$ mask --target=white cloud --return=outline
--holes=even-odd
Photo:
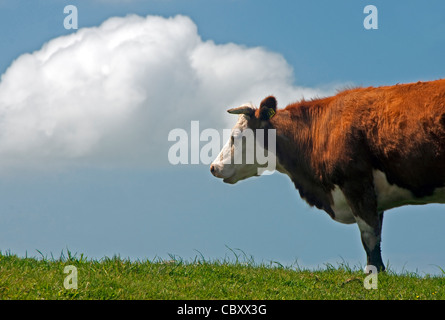
[[[232,43],[217,45],[211,41],[202,41],[192,20],[184,16],[166,18],[151,16],[143,17],[133,15],[122,18],[110,18],[98,27],[80,29],[76,33],[51,40],[38,51],[18,57],[2,76],[0,84],[0,168],[17,167],[47,167],[82,164],[103,165],[156,165],[167,162],[167,151],[171,144],[166,137],[172,128],[189,128],[191,120],[200,120],[201,129],[208,127],[220,129],[229,127],[236,119],[226,114],[225,109],[249,101],[257,104],[265,95],[275,94],[281,106],[305,96],[306,98],[334,92],[293,86],[293,70],[281,55],[259,48],[250,48]]]

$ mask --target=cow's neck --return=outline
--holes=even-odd
[[[312,154],[312,142],[310,132],[311,123],[309,123],[307,117],[303,122],[292,116],[290,112],[284,110],[279,113],[279,115],[272,124],[277,131],[276,145],[277,169],[280,172],[288,175],[298,190],[302,198],[311,205],[324,210],[331,215],[333,214],[330,204],[330,189],[323,183],[322,178],[316,175],[316,170],[311,166]]]

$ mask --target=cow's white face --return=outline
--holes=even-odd
[[[246,114],[240,114],[236,125],[233,127],[230,138],[224,146],[219,154],[210,166],[211,173],[218,178],[223,178],[224,182],[232,184],[247,178],[258,175],[258,169],[259,165],[256,161],[256,157],[254,156],[255,148],[255,142],[254,131],[248,127],[248,121],[251,117]],[[250,108],[252,113],[255,111],[252,105],[244,105],[239,108]]]
[[[239,107],[228,110],[229,114],[239,114],[238,121],[232,130],[230,139],[225,145],[217,157],[210,166],[210,170],[215,177],[223,178],[224,182],[232,184],[244,179],[254,176],[273,173],[276,168],[276,130],[270,127],[270,120],[276,113],[276,109],[277,103],[275,97],[269,96],[261,101],[259,109],[255,109],[252,104],[245,104]]]

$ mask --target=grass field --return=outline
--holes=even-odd
[[[68,251],[67,257],[62,254],[60,258],[22,258],[10,253],[0,253],[0,299],[30,299],[34,300],[45,299],[53,300],[64,299],[92,299],[96,300],[111,299],[203,300],[220,299],[253,299],[293,300],[298,299],[344,299],[433,300],[445,298],[445,276],[420,276],[412,273],[396,274],[390,271],[378,275],[377,289],[365,289],[364,282],[366,276],[362,270],[351,268],[343,264],[336,266],[328,265],[318,270],[308,270],[295,267],[285,267],[275,263],[266,264],[257,264],[251,259],[239,260],[237,255],[235,261],[206,261],[203,257],[187,262],[174,257],[170,260],[144,261],[132,261],[117,257],[94,260],[72,254]],[[65,288],[64,282],[66,277],[72,276],[72,272],[64,273],[64,268],[69,265],[77,268],[77,289]]]

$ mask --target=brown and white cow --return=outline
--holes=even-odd
[[[367,255],[367,264],[384,270],[380,247],[383,212],[393,208],[405,205],[436,203],[445,203],[445,79],[433,81],[379,87],[357,88],[343,91],[334,96],[295,103],[277,111],[277,101],[272,95],[264,99],[258,109],[248,104],[227,111],[240,116],[233,130],[242,131],[248,129],[276,130],[276,169],[290,177],[301,195],[309,204],[325,211],[335,220],[344,223],[357,223],[361,233],[361,239]],[[235,164],[228,157],[234,157],[233,137],[210,166],[212,174],[230,184],[257,174],[258,163]]]

